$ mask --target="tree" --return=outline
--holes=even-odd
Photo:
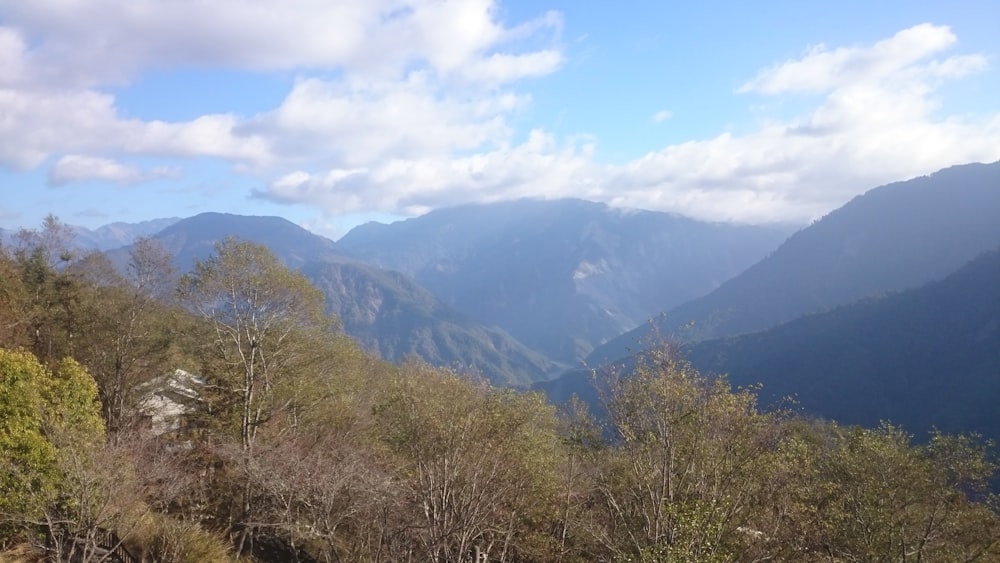
[[[406,552],[424,561],[465,562],[475,550],[494,561],[512,561],[526,559],[549,560],[555,550],[548,532],[558,520],[558,468],[561,458],[554,411],[538,394],[524,394],[477,385],[445,370],[410,363],[383,402],[375,408],[381,439],[397,454],[405,501],[397,513],[401,518],[390,535],[399,545],[393,546],[400,559]]]
[[[729,561],[738,555],[749,540],[746,530],[756,530],[755,512],[762,508],[760,488],[767,481],[769,457],[780,438],[778,421],[772,416],[757,412],[755,397],[747,391],[732,392],[725,380],[704,377],[678,355],[671,346],[662,346],[646,353],[629,378],[612,376],[605,401],[615,446],[599,453],[603,456],[595,463],[597,496],[604,513],[597,537],[615,557],[645,561],[672,560]]]
[[[182,279],[180,289],[183,302],[209,322],[213,335],[210,358],[219,362],[212,366],[217,369],[212,375],[236,397],[241,444],[244,451],[251,451],[260,426],[278,410],[292,405],[275,404],[275,387],[293,379],[316,360],[302,335],[319,333],[332,335],[332,322],[323,312],[323,295],[304,276],[288,269],[264,246],[230,238],[216,245],[216,253],[208,259],[197,263],[193,272]]]
[[[119,275],[105,255],[98,253],[87,255],[67,272],[83,282],[79,306],[81,334],[75,338],[74,350],[77,358],[85,364],[98,383],[105,418],[109,431],[114,435],[126,430],[138,415],[138,389],[145,382],[172,370],[167,361],[173,340],[171,328],[175,314],[166,303],[175,276],[171,256],[157,240],[140,238],[133,244],[124,275]]]
[[[17,236],[17,244],[14,254],[27,300],[23,308],[24,328],[30,343],[30,349],[45,364],[72,355],[73,338],[79,317],[76,307],[78,284],[64,270],[76,259],[76,252],[72,247],[72,234],[68,227],[60,222],[56,217],[48,215],[41,230],[21,230]]]
[[[6,249],[1,249],[0,254],[0,347],[5,347],[11,349],[27,346],[31,341],[25,328],[29,319],[28,293],[21,278],[20,268],[13,258],[7,254]]]
[[[998,556],[997,543],[1000,538],[1000,518],[984,505],[969,501],[968,494],[981,494],[997,468],[987,453],[993,446],[980,444],[973,437],[949,436],[935,433],[927,445],[913,446],[911,436],[898,427],[885,423],[875,429],[829,427],[825,446],[818,456],[819,482],[803,491],[812,504],[824,507],[819,514],[820,529],[826,532],[814,544],[817,550],[842,560],[893,561],[963,561],[990,560]]]
[[[42,389],[49,376],[33,354],[0,349],[0,514],[9,519],[32,515],[36,518],[40,517],[42,505],[38,499],[48,500],[55,494],[58,476],[55,466],[56,447],[43,433],[46,407]]]
[[[74,534],[80,530],[87,508],[81,500],[76,464],[92,462],[94,452],[103,448],[104,428],[100,413],[96,384],[83,367],[71,359],[61,361],[51,370],[46,368],[29,352],[0,350],[0,468],[0,517],[17,528],[30,530],[44,524],[46,532],[53,535],[68,524]],[[91,521],[86,529],[93,530],[96,525]],[[115,486],[121,486],[121,481],[115,481]]]
[[[208,344],[204,375],[222,394],[221,407],[235,414],[244,468],[252,466],[256,440],[264,424],[279,418],[294,426],[300,404],[295,399],[302,397],[288,390],[296,388],[296,381],[322,368],[322,347],[317,348],[316,343],[334,336],[334,322],[324,314],[322,293],[310,284],[304,276],[288,269],[264,246],[229,238],[217,244],[215,254],[195,265],[194,271],[180,280],[180,295],[184,304],[207,321],[209,327]],[[252,539],[253,518],[251,480],[244,471],[241,508],[235,517],[245,525],[238,549],[242,552],[246,538]]]

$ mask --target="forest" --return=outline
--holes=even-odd
[[[601,405],[591,410],[578,400],[557,408],[538,394],[494,386],[478,375],[410,360],[393,365],[363,350],[325,312],[323,294],[263,246],[231,238],[217,244],[213,254],[185,273],[175,271],[172,258],[154,239],[137,240],[126,263],[72,249],[66,228],[52,217],[37,231],[24,231],[0,253],[0,562],[71,561],[533,562],[1000,561],[1000,503],[991,488],[997,469],[994,445],[974,435],[912,435],[889,420],[869,429],[802,417],[791,409],[759,409],[756,387],[733,388],[723,375],[699,372],[667,341],[636,360],[627,372],[612,365],[593,369]]]

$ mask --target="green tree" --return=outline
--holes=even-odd
[[[999,555],[996,549],[1000,531],[1000,519],[984,505],[970,501],[967,494],[983,490],[996,469],[985,448],[970,437],[952,437],[935,434],[927,445],[914,446],[910,435],[898,427],[885,423],[877,429],[841,429],[833,427],[827,437],[828,442],[818,457],[820,482],[807,490],[815,504],[824,508],[820,513],[821,549],[840,560],[889,561],[962,561],[991,560]]]
[[[628,378],[612,376],[607,394],[607,412],[616,447],[605,450],[595,466],[598,496],[604,515],[596,531],[599,539],[616,558],[646,561],[730,561],[751,541],[758,525],[754,514],[762,508],[761,486],[767,481],[770,453],[781,435],[777,418],[757,411],[755,396],[747,391],[732,392],[725,380],[704,377],[666,345],[648,352]]]
[[[59,522],[79,514],[77,505],[65,502],[74,492],[72,464],[67,460],[88,458],[92,452],[103,447],[104,431],[95,383],[83,367],[69,358],[61,362],[51,370],[45,368],[31,352],[0,349],[0,465],[0,514],[8,521],[22,527],[31,527],[51,518],[57,512]]]
[[[416,364],[408,364],[376,412],[381,438],[398,456],[398,471],[403,479],[403,504],[395,512],[401,518],[390,536],[397,542],[396,553],[415,552],[423,561],[466,562],[475,550],[492,561],[549,560],[555,551],[550,531],[558,519],[558,468],[561,458],[554,411],[540,396],[480,386],[450,372]]]
[[[0,513],[10,518],[34,513],[37,518],[41,513],[38,499],[48,499],[54,495],[58,479],[55,463],[56,447],[44,434],[46,407],[43,388],[49,376],[32,353],[0,349],[0,470]]]
[[[232,517],[243,529],[237,550],[241,553],[253,539],[256,517],[251,475],[246,471],[256,462],[255,445],[264,425],[271,423],[294,427],[301,407],[300,381],[314,378],[317,370],[322,370],[324,347],[316,344],[336,337],[334,321],[324,314],[323,295],[301,274],[288,269],[265,246],[229,238],[217,244],[215,254],[196,264],[193,272],[183,277],[179,286],[182,303],[208,323],[207,344],[203,374],[220,394],[216,415],[233,414],[242,457],[234,465],[243,469],[237,480],[241,502]]]
[[[196,264],[193,272],[181,279],[180,292],[184,303],[209,322],[212,338],[210,349],[211,375],[235,397],[241,445],[245,452],[252,450],[259,429],[275,412],[294,405],[274,401],[282,395],[274,393],[277,386],[288,384],[316,364],[317,358],[309,336],[322,335],[333,336],[333,321],[323,313],[323,294],[302,275],[287,268],[264,246],[231,238],[217,244],[215,255]]]
[[[56,217],[49,215],[45,220],[41,230],[21,230],[18,234],[14,254],[27,300],[22,309],[24,316],[24,329],[30,343],[30,349],[45,364],[72,355],[74,333],[78,332],[77,323],[79,316],[76,306],[79,286],[65,270],[78,256],[72,245],[72,234],[68,227],[60,222]]]
[[[20,269],[16,261],[7,253],[7,249],[0,247],[0,347],[5,347],[11,349],[27,346],[30,342],[27,331],[29,302],[28,293],[22,281]]]
[[[81,333],[74,340],[75,357],[83,363],[98,382],[104,415],[109,431],[115,435],[128,429],[137,418],[140,386],[151,379],[169,373],[174,368],[169,363],[173,343],[177,313],[166,303],[174,277],[171,255],[154,239],[137,239],[133,245],[124,275],[119,274],[103,253],[89,254],[69,269],[69,273],[82,281],[79,304]]]

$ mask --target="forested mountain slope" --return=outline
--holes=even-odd
[[[891,420],[920,435],[935,427],[946,432],[977,432],[1000,440],[1000,308],[1000,249],[984,254],[945,279],[919,288],[841,307],[825,313],[804,317],[767,331],[695,344],[689,348],[688,358],[703,371],[728,374],[733,385],[764,384],[760,394],[764,404],[778,405],[784,397],[793,397],[802,412],[834,419],[842,423],[876,426],[882,420]]]
[[[284,219],[276,217],[253,217],[213,213],[206,213],[176,222],[155,236],[174,257],[180,271],[190,270],[196,260],[203,260],[213,252],[216,243],[230,236],[264,245],[277,255],[285,265],[304,272],[326,295],[328,310],[342,320],[345,331],[367,348],[378,353],[387,360],[400,360],[408,356],[415,356],[433,364],[471,370],[499,384],[524,385],[548,377],[555,368],[552,362],[527,348],[499,329],[484,327],[453,310],[405,276],[362,263],[345,255],[333,241],[314,234]],[[128,247],[109,254],[120,262],[127,255]]]
[[[374,223],[359,226],[338,241],[339,247],[364,260],[408,274],[447,304],[486,324],[502,327],[524,343],[556,359],[569,363],[578,362],[595,346],[642,323],[653,314],[710,291],[773,250],[791,232],[789,227],[762,227],[707,223],[666,213],[612,209],[606,205],[577,200],[540,201],[526,200],[437,210],[420,217],[387,225]]]
[[[955,166],[927,176],[874,188],[787,239],[775,252],[710,293],[672,309],[654,324],[643,326],[612,341],[587,357],[590,364],[612,361],[625,355],[654,332],[673,339],[693,341],[762,330],[801,316],[890,291],[916,287],[945,276],[975,256],[1000,244],[1000,163]]]

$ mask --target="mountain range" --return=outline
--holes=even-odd
[[[359,259],[406,274],[450,306],[487,325],[498,326],[532,348],[566,365],[576,365],[596,346],[643,323],[653,314],[707,293],[773,251],[793,231],[791,226],[745,226],[703,222],[668,213],[615,209],[602,204],[577,200],[538,201],[523,200],[485,205],[470,205],[434,211],[419,217],[391,224],[371,223],[357,227],[337,242],[340,248]]]
[[[920,436],[934,428],[947,432],[977,432],[995,440],[1000,439],[1000,344],[1000,242],[994,250],[983,253],[946,278],[923,286],[839,307],[827,312],[809,315],[765,331],[690,345],[685,355],[702,371],[727,374],[733,386],[761,384],[760,399],[767,406],[781,406],[789,396],[795,409],[848,424],[875,426],[887,419]]]
[[[708,294],[671,309],[655,320],[600,346],[586,359],[590,366],[619,359],[655,336],[678,341],[696,341],[763,330],[805,315],[892,291],[916,287],[945,277],[979,254],[1000,245],[1000,162],[957,166],[929,175],[872,189],[795,234],[771,254]]]
[[[927,177],[875,188],[789,238],[778,250],[709,294],[689,302],[596,350],[588,359],[594,368],[571,370],[556,379],[534,385],[558,404],[575,395],[599,407],[595,376],[605,367],[628,370],[637,354],[660,339],[680,345],[683,354],[702,372],[725,375],[735,387],[761,386],[758,394],[764,406],[790,408],[807,415],[829,418],[847,424],[874,426],[887,419],[922,437],[933,428],[948,432],[973,432],[1000,441],[1000,297],[1000,162],[953,167]]]
[[[550,376],[559,368],[545,357],[529,349],[500,330],[479,325],[445,305],[406,276],[363,263],[344,254],[335,242],[312,233],[280,217],[252,217],[218,213],[204,213],[174,222],[154,236],[172,255],[179,271],[189,271],[196,261],[205,259],[213,253],[217,242],[231,236],[266,246],[289,268],[300,270],[325,294],[328,311],[338,317],[346,333],[352,336],[363,346],[389,360],[398,361],[410,356],[416,356],[436,365],[446,365],[469,370],[501,385],[523,386]],[[113,262],[124,264],[129,246],[108,252]]]
[[[792,235],[790,226],[739,226],[707,223],[665,213],[616,209],[580,200],[520,201],[443,209],[393,224],[362,224],[334,243],[278,217],[245,217],[215,213],[76,234],[82,243],[99,249],[130,232],[159,239],[173,253],[182,272],[209,255],[222,237],[235,236],[268,246],[287,266],[300,270],[325,293],[329,310],[341,319],[345,331],[369,349],[392,361],[410,356],[479,373],[494,384],[544,389],[556,403],[574,393],[595,398],[589,370],[573,370],[574,366],[617,363],[661,337],[681,344],[698,368],[728,375],[736,385],[762,384],[761,401],[774,406],[790,395],[803,412],[869,426],[886,417],[921,432],[933,425],[946,430],[975,430],[998,437],[993,405],[1000,401],[999,313],[1000,164],[959,165],[928,176],[875,188]],[[120,261],[127,248],[107,251]]]
[[[68,226],[73,238],[73,242],[77,247],[89,250],[106,251],[129,245],[137,238],[152,236],[181,219],[175,218],[164,218],[132,223],[118,222],[105,225],[95,229],[88,229],[84,227],[72,225]],[[0,243],[6,246],[17,246],[17,231],[0,229]]]

